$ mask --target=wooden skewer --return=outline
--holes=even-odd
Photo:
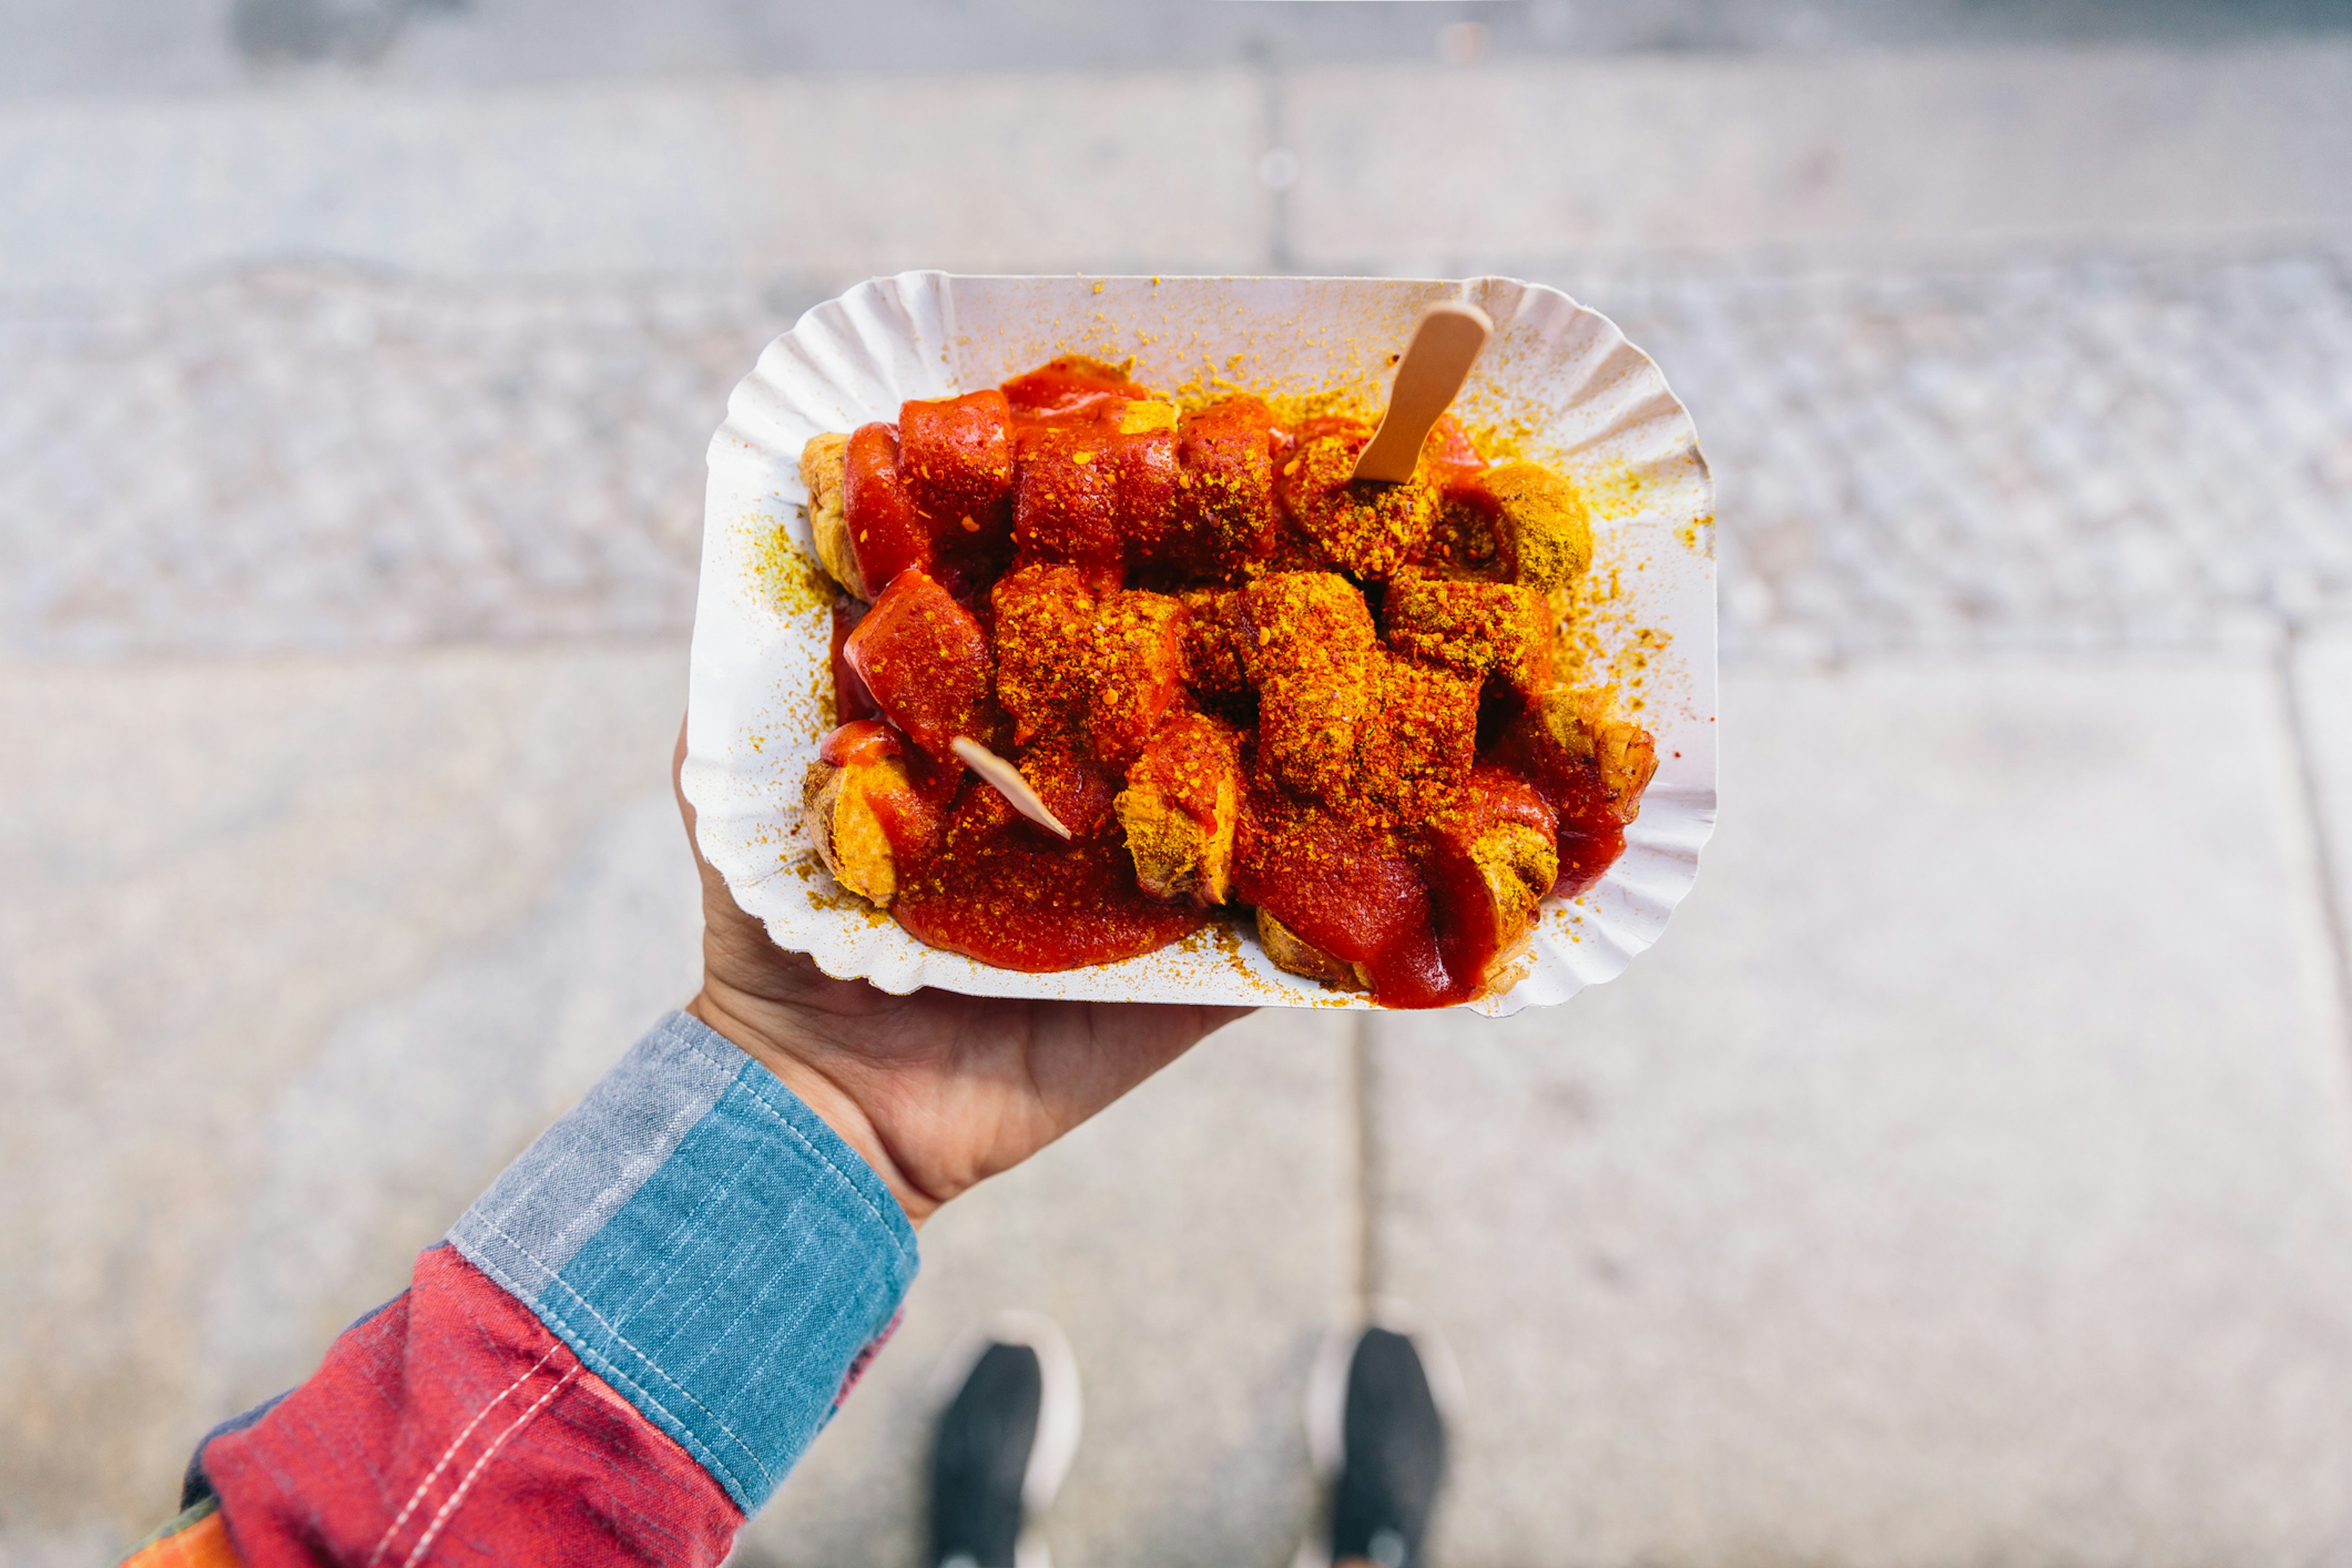
[[[966,737],[955,736],[950,742],[952,752],[1024,816],[1066,840],[1072,838],[1071,832],[1041,800],[1014,765]]]
[[[1360,451],[1350,479],[1398,483],[1411,477],[1427,434],[1458,394],[1473,364],[1493,331],[1492,320],[1481,308],[1462,300],[1432,303],[1422,315],[1395,374],[1386,412],[1370,442]]]

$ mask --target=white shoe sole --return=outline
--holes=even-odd
[[[982,1354],[992,1344],[1024,1345],[1035,1353],[1042,1379],[1036,1433],[1023,1480],[1024,1527],[1016,1547],[1015,1568],[1050,1568],[1050,1556],[1036,1524],[1057,1494],[1075,1458],[1084,1424],[1082,1393],[1076,1359],[1064,1331],[1051,1320],[1038,1313],[1017,1310],[1003,1312],[982,1327],[965,1330],[950,1345],[933,1372],[931,1386],[935,1405],[943,1408],[961,1388]]]

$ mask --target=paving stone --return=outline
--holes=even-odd
[[[697,892],[665,777],[684,683],[682,649],[410,655],[401,659],[0,668],[0,727],[21,739],[0,786],[0,1559],[87,1544],[86,1562],[120,1551],[167,1514],[190,1446],[211,1423],[304,1376],[335,1331],[403,1282],[410,1257],[661,1010],[689,994],[698,952]]]
[[[1301,1422],[1307,1375],[1320,1333],[1347,1309],[1355,1287],[1358,1227],[1347,1020],[1297,1011],[1258,1015],[1220,1035],[1058,1145],[950,1205],[922,1231],[923,1267],[901,1328],[842,1413],[744,1537],[745,1563],[899,1565],[920,1557],[923,1471],[936,1405],[929,1380],[956,1334],[1010,1307],[1045,1311],[1070,1334],[1085,1389],[1087,1434],[1046,1532],[1055,1561],[1213,1565],[1287,1563],[1316,1509]]]
[[[1380,1021],[1373,1060],[1381,1284],[1429,1310],[1457,1347],[1470,1396],[1440,1548],[1451,1564],[2057,1562],[2140,1565],[2333,1561],[2352,1539],[2352,1104],[2275,667],[2255,658],[2086,658],[1878,662],[1832,674],[1751,671],[1727,679],[1723,825],[1697,890],[1659,947],[1612,986],[1497,1025],[1451,1016]]]
[[[2339,172],[2352,158],[2352,44],[2312,39],[2287,48],[2168,53],[2141,49],[1951,50],[1663,57],[1502,65],[1449,73],[1398,67],[1325,67],[1298,71],[1286,86],[1286,132],[1299,159],[1287,245],[1304,270],[1349,271],[1392,266],[1401,255],[1512,268],[1570,255],[1780,250],[1950,258],[2055,245],[2282,245],[2352,237],[2352,200]]]
[[[857,278],[919,266],[964,271],[1223,272],[1262,269],[1268,253],[1272,208],[1257,176],[1266,127],[1264,87],[1247,72],[1223,71],[1117,76],[992,76],[906,83],[852,80],[744,84],[722,99],[730,139],[743,158],[738,200],[757,220],[746,241],[756,267]]]
[[[1270,208],[1255,175],[1264,146],[1263,89],[1245,73],[1205,72],[1102,78],[982,77],[891,86],[816,80],[595,84],[465,92],[328,87],[169,99],[32,100],[0,108],[0,225],[13,238],[0,262],[0,289],[69,289],[155,282],[235,262],[318,258],[447,276],[527,278],[783,271],[863,274],[919,265],[966,270],[1235,270],[1265,256]]]
[[[376,93],[352,85],[293,87],[289,91],[177,98],[30,100],[0,112],[0,218],[18,239],[1,281],[16,289],[152,280],[246,260],[315,257],[433,271],[488,268],[516,276],[559,274],[590,255],[619,272],[708,268],[739,253],[739,190],[720,121],[693,90],[562,91],[484,97]]]

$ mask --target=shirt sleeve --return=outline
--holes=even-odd
[[[840,1405],[892,1327],[919,1263],[912,1227],[871,1168],[768,1070],[696,1019],[672,1013],[511,1165],[415,1268],[410,1289],[337,1339],[316,1374],[248,1423],[215,1433],[198,1449],[184,1505],[215,1498],[227,1541],[246,1564],[417,1565],[439,1561],[716,1563]]]

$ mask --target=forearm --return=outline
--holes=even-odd
[[[505,1561],[716,1562],[825,1422],[891,1324],[917,1267],[914,1236],[899,1206],[862,1158],[766,1068],[696,1019],[673,1014],[494,1184],[437,1247],[420,1257],[411,1290],[338,1339],[319,1373],[247,1428],[210,1438],[198,1456],[196,1488],[217,1491],[228,1534],[246,1563],[421,1563],[464,1552]]]

